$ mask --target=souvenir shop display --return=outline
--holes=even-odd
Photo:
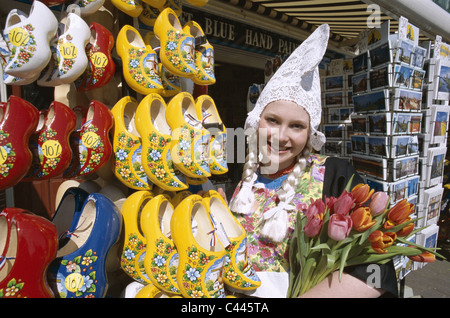
[[[14,8],[7,14],[5,27],[1,30],[0,47],[3,84],[17,93],[2,97],[0,105],[0,190],[9,190],[18,185],[61,180],[48,217],[39,216],[35,211],[9,207],[0,210],[0,298],[28,297],[79,298],[126,297],[147,298],[222,298],[257,289],[262,283],[248,256],[246,229],[237,221],[214,182],[228,173],[230,168],[227,156],[227,129],[220,109],[207,90],[216,83],[214,47],[208,39],[205,27],[183,12],[182,0],[91,0],[29,0],[24,11]],[[449,117],[448,104],[440,101],[448,97],[448,60],[439,58],[436,47],[432,58],[429,50],[406,38],[385,36],[387,22],[381,31],[380,42],[372,43],[353,58],[331,62],[328,73],[323,78],[323,123],[320,128],[327,140],[322,153],[347,158],[371,187],[391,194],[391,205],[405,198],[418,205],[417,217],[425,216],[421,223],[435,225],[438,220]],[[51,89],[51,102],[41,105],[27,101],[21,89],[30,89],[30,84],[37,90]],[[265,84],[254,84],[248,91],[247,111],[252,109]],[[284,61],[280,55],[266,64],[264,77],[269,80]],[[431,233],[417,233],[416,240],[431,247],[435,246]],[[189,5],[203,7],[208,0],[185,0]]]

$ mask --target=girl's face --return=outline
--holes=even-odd
[[[262,173],[274,173],[282,169],[289,167],[296,158],[303,150],[308,140],[310,129],[310,120],[309,115],[305,109],[293,102],[280,100],[273,102],[267,105],[261,115],[258,132],[259,144],[260,149],[264,157],[262,161]]]

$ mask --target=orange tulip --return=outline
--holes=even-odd
[[[414,261],[427,263],[431,263],[435,261],[436,260],[435,255],[430,252],[426,251],[422,253],[422,254],[414,256],[409,256],[410,259]]]
[[[392,232],[383,232],[379,230],[377,230],[370,234],[370,235],[368,239],[371,244],[372,248],[379,254],[383,254],[387,252],[386,248],[392,245],[395,241],[397,237],[396,233]]]
[[[403,199],[388,211],[388,220],[385,222],[384,227],[385,229],[389,229],[399,224],[403,223],[408,219],[410,214],[414,212],[414,204],[408,203],[406,199]]]
[[[402,228],[402,229],[396,232],[397,234],[397,236],[402,237],[407,236],[413,231],[414,227],[414,223],[412,222],[410,223]],[[404,221],[407,222],[411,221],[411,217],[409,217]]]
[[[355,200],[355,203],[361,205],[368,201],[371,197],[374,192],[374,189],[371,189],[369,185],[360,183],[362,184],[357,184],[351,191],[352,194]]]
[[[371,211],[369,207],[360,207],[358,208],[352,212],[351,216],[353,223],[353,227],[356,231],[361,232],[365,231],[371,227],[376,223],[376,221],[372,219]]]

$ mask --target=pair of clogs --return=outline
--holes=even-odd
[[[58,246],[57,233],[55,225],[45,218],[36,215],[26,210],[17,208],[5,208],[0,214],[0,298],[51,298],[54,296],[48,285],[46,274],[50,263],[54,260]]]
[[[73,155],[69,166],[63,173],[63,178],[71,178],[90,175],[97,171],[107,164],[112,154],[112,146],[109,137],[109,133],[112,129],[114,124],[114,118],[108,107],[102,103],[96,100],[92,100],[87,108],[80,106],[74,107],[73,110],[77,117],[77,122],[75,130],[70,134],[70,143]]]
[[[88,65],[88,58],[86,52],[86,46],[89,41],[91,33],[90,28],[80,15],[79,8],[77,5],[73,5],[68,11],[67,15],[61,22],[59,26],[61,32],[51,40],[50,45],[52,53],[52,57],[49,62],[45,70],[37,80],[37,85],[52,87],[64,84],[69,84],[73,82],[81,76],[85,72]]]
[[[235,289],[242,290],[253,290],[260,286],[260,281],[248,260],[246,252],[246,232],[231,213],[222,197],[215,191],[208,191],[204,196],[192,195],[183,200],[175,209],[171,221],[171,234],[179,256],[179,263],[176,276],[181,293],[185,297],[201,298],[206,297],[210,298],[225,297],[224,283]]]
[[[46,5],[39,1],[34,1],[28,15],[20,10],[16,9],[11,10],[6,18],[5,27],[3,31],[3,37],[7,45],[6,50],[9,52],[6,61],[3,66],[4,80],[6,84],[24,85],[35,81],[51,59],[50,40],[56,36],[58,26],[58,22],[54,14]],[[41,22],[46,20],[46,24]]]
[[[123,183],[129,187],[138,190],[150,190],[155,185],[167,191],[179,191],[187,189],[183,176],[180,172],[175,170],[172,161],[170,152],[176,142],[172,140],[170,128],[166,121],[166,104],[163,98],[157,94],[149,94],[139,103],[132,97],[127,96],[118,101],[111,110],[115,120],[113,141],[114,155],[114,174]]]
[[[214,102],[212,98],[208,95],[201,95],[195,100],[188,92],[182,92],[173,97],[168,104],[166,115],[168,123],[172,130],[172,138],[178,142],[171,152],[175,166],[189,178],[198,179],[203,179],[208,177],[212,174],[220,174],[224,173],[228,170],[226,162],[226,128],[221,120]]]
[[[194,21],[189,21],[183,28],[176,14],[171,8],[165,8],[158,16],[154,24],[154,33],[159,38],[161,46],[160,51],[160,55],[161,62],[167,70],[177,76],[190,78],[195,83],[201,85],[210,85],[215,83],[214,66],[214,51],[212,45],[208,42],[204,33],[199,24]]]
[[[59,204],[52,221],[56,225],[59,238],[59,244],[55,259],[50,263],[48,271],[48,281],[51,288],[56,297],[65,298],[100,298],[105,297],[109,285],[107,275],[107,257],[113,246],[119,240],[122,224],[122,218],[116,205],[104,195],[99,193],[93,193],[89,194],[80,188],[69,188],[64,194]]]

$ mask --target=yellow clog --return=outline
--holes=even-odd
[[[207,40],[202,28],[197,22],[193,21],[188,21],[183,28],[183,32],[191,34],[196,40],[195,53],[195,64],[197,69],[197,73],[191,78],[194,83],[200,85],[213,85],[216,81],[214,70],[214,49],[212,45]]]
[[[178,204],[173,214],[171,222],[171,231],[172,237],[179,254],[179,265],[177,271],[177,282],[183,296],[191,298],[221,298],[225,297],[224,287],[222,277],[225,255],[225,250],[215,237],[214,229],[211,224],[208,213],[201,196],[197,195],[191,195]]]
[[[172,148],[171,154],[175,166],[185,175],[192,178],[203,178],[211,176],[209,165],[209,147],[211,136],[209,132],[203,128],[196,109],[195,102],[191,94],[185,92],[181,92],[172,98],[168,104],[166,114],[167,121],[172,130],[172,138],[177,141],[176,146]]]
[[[136,118],[135,122],[137,130],[141,136],[142,144],[142,155],[141,160],[143,168],[149,180],[155,185],[167,191],[179,191],[184,190],[188,187],[183,180],[184,176],[180,173],[177,173],[173,167],[171,155],[171,149],[175,147],[177,141],[172,139],[170,128],[166,121],[166,104],[160,95],[156,94],[150,94],[145,97],[141,101],[136,112]]]
[[[195,75],[197,71],[194,60],[195,56],[195,49],[194,51],[195,42],[194,38],[189,34],[184,32],[176,14],[171,8],[165,8],[158,16],[154,24],[154,33],[159,38],[161,45],[160,58],[163,65],[172,73],[181,77],[186,77],[190,78]]]
[[[138,30],[129,25],[125,25],[120,29],[116,42],[116,51],[122,61],[123,67],[123,75],[127,84],[134,90],[139,93],[145,95],[152,93],[160,93],[163,89],[159,73],[158,62],[158,58],[154,50],[144,42]]]
[[[170,223],[174,210],[172,205],[165,195],[158,195],[149,201],[142,210],[141,219],[141,227],[147,242],[147,246],[146,255],[144,261],[144,267],[149,278],[153,285],[166,292],[175,295],[181,295],[176,279],[176,273],[178,266],[178,252],[171,238],[171,234]]]
[[[172,97],[180,92],[181,92],[181,82],[179,76],[175,75],[166,69],[163,64],[159,61],[159,73],[162,83],[163,89],[160,95],[164,97]],[[160,50],[160,43],[159,39],[155,36],[153,32],[149,31],[146,34],[144,38],[144,42],[154,48],[155,51],[159,58]]]
[[[111,110],[115,120],[113,141],[114,157],[114,173],[117,178],[128,187],[138,190],[151,190],[152,184],[148,182],[147,177],[141,163],[142,144],[140,136],[135,126],[135,117],[138,104],[134,98],[129,96],[125,96],[117,102]]]
[[[211,190],[202,195],[206,207],[210,215],[213,225],[217,229],[216,232],[218,238],[225,247],[226,253],[226,259],[223,274],[223,279],[226,285],[238,290],[254,290],[260,286],[261,282],[247,256],[247,238],[245,230],[232,214],[222,196],[217,191]]]
[[[151,6],[148,3],[144,2],[142,3],[143,9],[141,13],[138,18],[140,22],[148,26],[153,27],[157,17],[158,16],[160,12],[158,9]]]
[[[121,208],[121,212],[124,222],[124,244],[120,260],[121,267],[125,272],[126,274],[138,282],[145,284],[151,283],[146,273],[144,265],[144,261],[146,250],[146,240],[139,228],[139,214],[145,205],[153,196],[152,192],[143,190],[131,194],[127,199],[126,199]]]
[[[118,9],[128,15],[135,18],[139,16],[142,12],[143,8],[139,0],[111,0],[112,4]]]
[[[226,128],[221,119],[214,101],[209,95],[201,95],[196,100],[196,108],[202,119],[202,123],[204,128],[209,130],[211,134],[211,139],[209,151],[210,161],[209,163],[211,174],[223,174],[228,171],[227,160],[227,139]]]

